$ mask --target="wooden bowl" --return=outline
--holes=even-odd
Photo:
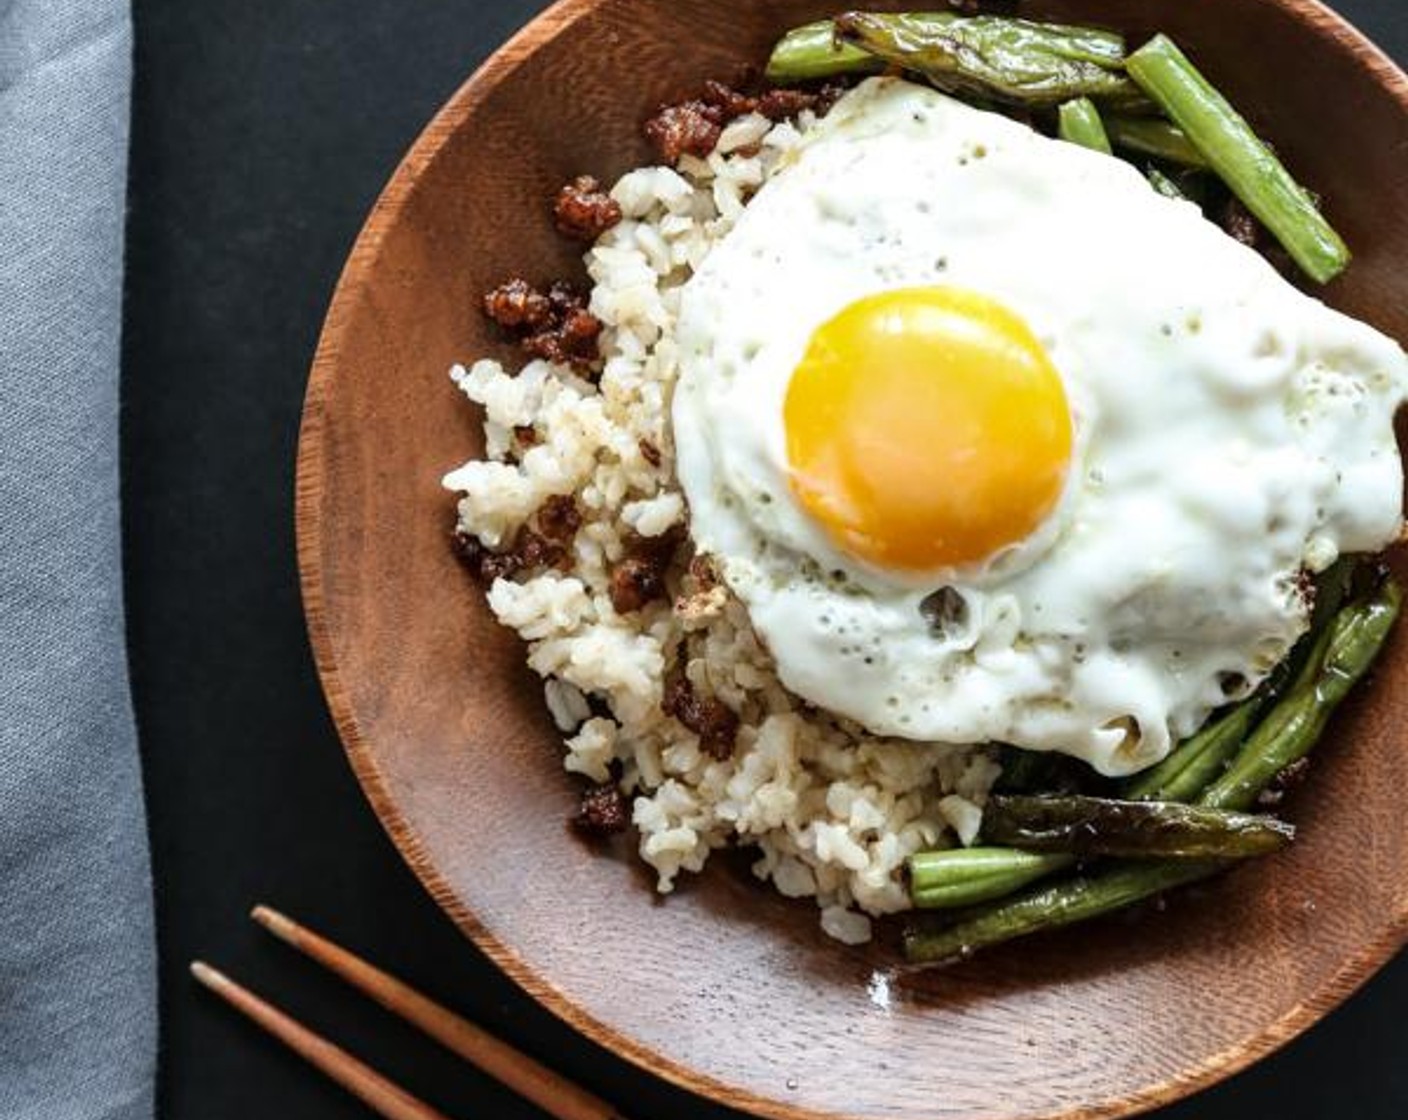
[[[337,290],[312,373],[298,463],[298,542],[306,610],[323,685],[354,768],[379,816],[418,875],[469,936],[539,1001],[599,1043],[665,1078],[731,1105],[774,1117],[1088,1117],[1124,1115],[1172,1100],[1244,1067],[1302,1031],[1361,984],[1408,934],[1408,832],[1400,805],[1408,768],[1397,730],[1408,721],[1408,646],[1398,637],[1376,679],[1338,715],[1311,782],[1291,807],[1304,835],[1293,851],[1171,900],[1166,914],[1106,922],[1016,945],[913,983],[898,976],[892,947],[846,948],[821,936],[812,906],[782,901],[724,860],[664,902],[654,896],[625,842],[605,857],[578,841],[563,824],[575,800],[555,734],[516,640],[498,627],[447,546],[453,503],[438,485],[443,472],[481,450],[478,420],[445,375],[452,362],[499,350],[476,309],[481,292],[508,273],[552,277],[577,266],[546,215],[550,192],[578,172],[611,177],[649,158],[637,126],[655,104],[762,59],[781,30],[835,9],[813,0],[565,0],[532,23],[465,84],[417,141],[370,216]],[[1318,192],[1358,258],[1326,298],[1402,339],[1408,331],[1408,191],[1401,170],[1408,139],[1408,80],[1342,20],[1311,0],[1035,0],[1024,9],[1037,17],[1122,21],[1133,38],[1161,28],[1182,41]]]

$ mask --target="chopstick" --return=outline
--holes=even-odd
[[[259,905],[251,913],[253,919],[276,937],[300,951],[452,1051],[559,1120],[620,1120],[619,1114],[610,1105],[385,972],[267,906]]]
[[[623,1120],[612,1106],[385,972],[270,907],[258,905],[250,916],[268,932],[301,952],[558,1120]],[[448,1120],[443,1116],[354,1057],[199,960],[190,966],[196,979],[390,1120]]]
[[[202,961],[194,961],[189,968],[196,980],[237,1009],[388,1120],[450,1120],[445,1115],[402,1089],[346,1051],[300,1024],[295,1020]]]

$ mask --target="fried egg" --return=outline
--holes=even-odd
[[[679,472],[697,548],[713,555],[791,691],[882,736],[961,744],[993,741],[1080,757],[1110,776],[1152,765],[1219,706],[1257,686],[1308,625],[1301,573],[1325,569],[1341,552],[1379,549],[1400,531],[1402,477],[1392,418],[1408,391],[1408,359],[1393,340],[1296,290],[1258,254],[1229,238],[1190,204],[1160,197],[1134,168],[902,80],[878,77],[848,93],[764,185],[682,291],[677,332],[680,372],[671,409]]]

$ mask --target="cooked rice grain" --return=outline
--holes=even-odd
[[[583,516],[569,570],[496,580],[487,597],[492,610],[528,642],[530,666],[546,679],[545,702],[566,737],[565,769],[600,784],[614,775],[630,797],[642,857],[657,871],[659,890],[669,892],[681,871],[699,872],[712,850],[736,843],[757,848],[756,874],[788,897],[815,897],[828,935],[855,944],[871,937],[869,917],[907,908],[902,865],[915,850],[972,838],[997,767],[987,751],[877,739],[800,701],[783,689],[740,604],[720,586],[699,586],[685,574],[686,548],[666,580],[674,598],[619,616],[609,598],[610,572],[633,536],[658,537],[687,516],[675,477],[668,402],[677,371],[673,331],[681,287],[812,120],[805,112],[797,123],[772,124],[756,113],[731,123],[707,161],[685,155],[678,168],[650,167],[627,173],[610,191],[624,217],[587,252],[592,312],[604,322],[602,375],[594,386],[565,367],[534,360],[513,374],[487,359],[452,372],[457,385],[485,410],[486,461],[471,461],[444,479],[459,494],[459,527],[492,548],[506,541],[550,496],[575,494]],[[735,750],[722,761],[701,750],[699,738],[661,710],[665,676],[681,670],[698,691],[726,702],[742,719]],[[614,718],[591,717],[587,694],[604,699]],[[513,430],[529,427],[536,441],[524,451]]]

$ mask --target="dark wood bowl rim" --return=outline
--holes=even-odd
[[[441,908],[480,949],[535,1000],[591,1040],[653,1074],[700,1095],[779,1120],[845,1120],[839,1114],[811,1110],[757,1094],[704,1075],[620,1033],[583,1011],[484,927],[456,895],[431,862],[418,835],[400,813],[360,729],[334,653],[323,604],[321,485],[325,467],[324,411],[336,380],[347,309],[355,306],[375,267],[386,231],[393,228],[421,176],[438,157],[443,138],[474,113],[492,89],[544,43],[608,0],[558,0],[502,45],[458,89],[411,146],[367,218],[337,284],[313,363],[303,409],[296,469],[296,542],[303,602],[312,649],[327,702],[352,767],[372,807],[404,859]],[[1307,998],[1257,1034],[1165,1080],[1132,1093],[1023,1120],[1087,1120],[1134,1115],[1173,1102],[1235,1074],[1297,1037],[1347,998],[1408,941],[1408,903],[1385,921],[1382,932]],[[1349,52],[1408,113],[1408,76],[1361,32],[1319,0],[1265,0],[1310,24],[1339,51]]]

